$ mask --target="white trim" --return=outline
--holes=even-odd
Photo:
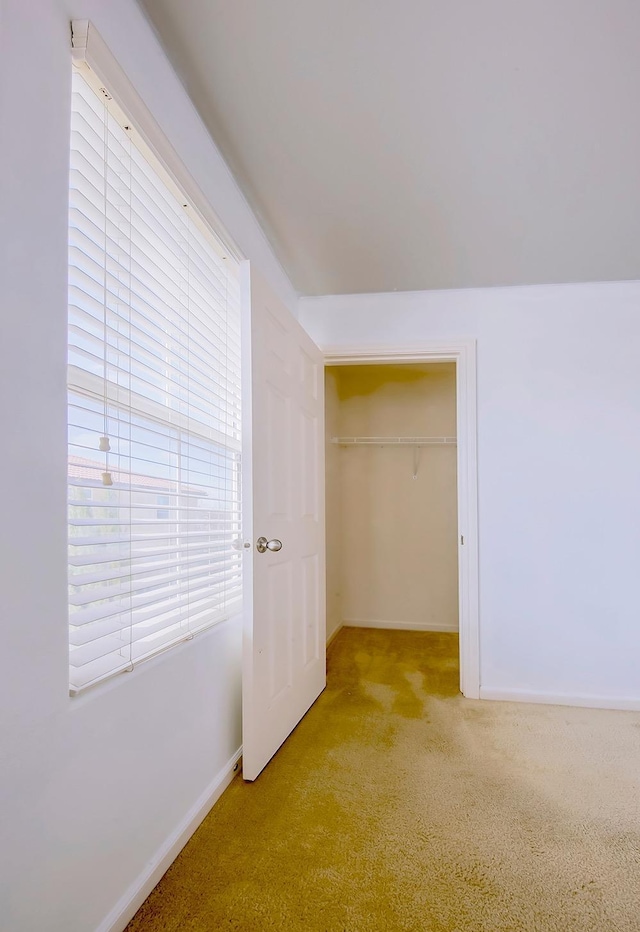
[[[640,698],[607,697],[594,695],[578,695],[537,692],[515,689],[502,689],[480,688],[480,699],[485,700],[530,703],[589,708],[608,710],[633,711],[640,711]]]
[[[478,571],[477,418],[476,375],[476,343],[475,339],[457,340],[453,339],[408,345],[335,346],[324,347],[325,365],[362,365],[386,363],[456,362],[456,372],[458,507],[458,535],[461,691],[466,698],[480,698],[479,582]]]
[[[381,344],[362,346],[333,346],[321,347],[325,358],[325,365],[363,365],[391,363],[453,362],[466,350],[472,349],[475,354],[476,339],[470,338],[462,340],[431,341],[408,345]]]
[[[344,619],[343,623],[343,627],[366,628],[430,632],[453,633],[458,633],[458,626],[446,626],[439,624],[434,624],[374,619]]]
[[[239,770],[242,748],[239,748],[202,794],[173,832],[165,841],[142,872],[129,887],[114,907],[97,928],[95,932],[122,932],[215,804]]]
[[[186,198],[206,228],[219,242],[221,248],[238,263],[245,258],[240,249],[214,210],[152,114],[96,29],[89,20],[72,20],[71,25],[72,59],[75,67],[81,69],[92,85],[103,83],[131,126],[131,132],[134,142],[136,133],[151,152],[171,181]]]
[[[328,636],[326,643],[327,649],[335,639],[344,626],[341,622],[336,629]]]

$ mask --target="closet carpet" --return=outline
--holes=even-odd
[[[632,713],[464,700],[459,696],[456,635],[344,628],[328,650],[328,687],[254,785],[236,778],[129,925],[128,932],[217,932],[221,930],[304,930],[310,932],[599,932],[638,932],[640,928],[640,714]]]

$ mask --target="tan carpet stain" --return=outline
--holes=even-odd
[[[255,784],[236,778],[127,928],[129,932],[212,932],[219,930],[308,930],[312,932],[381,932],[387,930],[438,932],[640,932],[640,714],[465,700],[458,693],[457,637],[449,634],[344,628],[328,650],[328,687]]]

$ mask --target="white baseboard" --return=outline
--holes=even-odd
[[[344,625],[341,623],[329,636],[327,639],[326,645],[327,649],[342,629]]]
[[[458,627],[433,624],[415,623],[399,621],[378,620],[364,619],[343,619],[343,627],[354,627],[417,631],[448,632],[458,633]]]
[[[485,700],[532,703],[614,710],[631,711],[640,711],[640,699],[635,699],[589,695],[556,694],[513,689],[494,689],[480,687],[480,699]]]
[[[237,771],[242,752],[239,748],[187,813],[182,821],[166,840],[144,870],[129,887],[95,932],[122,932],[193,834],[230,783]]]

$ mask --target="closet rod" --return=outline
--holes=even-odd
[[[457,441],[457,437],[334,437],[331,441],[332,443],[344,446],[351,445],[398,445],[417,446],[440,445],[455,445]]]

